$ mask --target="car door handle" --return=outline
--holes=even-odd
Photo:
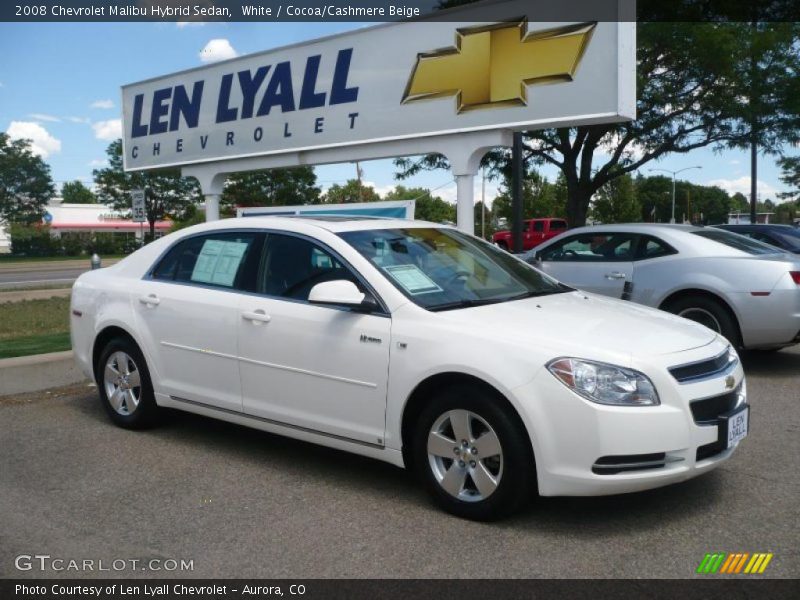
[[[160,299],[154,294],[149,294],[151,295],[139,297],[139,303],[149,306],[156,306],[160,304]]]
[[[271,321],[271,317],[261,310],[257,310],[255,311],[246,311],[242,313],[242,318],[246,320],[250,321],[254,323],[268,323]]]
[[[625,273],[617,272],[610,272],[612,273],[607,273],[605,274],[605,278],[609,280],[619,280],[627,278]]]

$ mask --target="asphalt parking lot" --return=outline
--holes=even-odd
[[[775,555],[763,577],[800,577],[797,524],[800,520],[800,350],[745,356],[752,413],[751,433],[732,460],[709,475],[665,489],[617,497],[538,499],[523,514],[495,525],[466,522],[439,512],[404,471],[378,462],[191,415],[172,414],[161,428],[142,433],[123,431],[110,425],[93,389],[84,384],[58,390],[0,399],[0,577],[82,576],[305,577],[609,577],[691,578],[706,552],[771,552]],[[15,556],[36,553],[71,559],[193,559],[194,569],[191,573],[142,573],[129,570],[107,573],[16,571]]]

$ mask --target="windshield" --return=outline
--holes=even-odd
[[[691,233],[700,237],[706,238],[751,255],[763,255],[779,253],[781,251],[774,247],[752,239],[745,236],[718,229],[705,229],[691,232]]]
[[[403,229],[369,230],[345,232],[339,235],[381,271],[393,285],[415,303],[429,310],[447,310],[569,291],[569,287],[563,285],[492,245],[452,229],[436,228],[409,228]]]

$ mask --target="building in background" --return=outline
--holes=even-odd
[[[737,212],[735,213],[730,213],[727,224],[731,225],[736,224],[751,224],[750,212]],[[774,215],[774,212],[760,212],[756,214],[756,222],[760,224],[770,224],[770,217]]]
[[[66,204],[58,202],[48,205],[42,222],[49,226],[51,234],[57,238],[65,234],[78,234],[111,233],[140,240],[143,233],[149,232],[149,223],[138,223],[122,217],[121,213],[104,204]],[[172,225],[171,221],[164,220],[156,222],[155,227],[156,237],[160,237],[166,234]]]

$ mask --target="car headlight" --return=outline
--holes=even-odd
[[[654,406],[660,404],[657,392],[650,379],[641,372],[613,365],[573,358],[558,358],[547,364],[547,369],[566,386],[590,401],[605,405],[626,406]]]

